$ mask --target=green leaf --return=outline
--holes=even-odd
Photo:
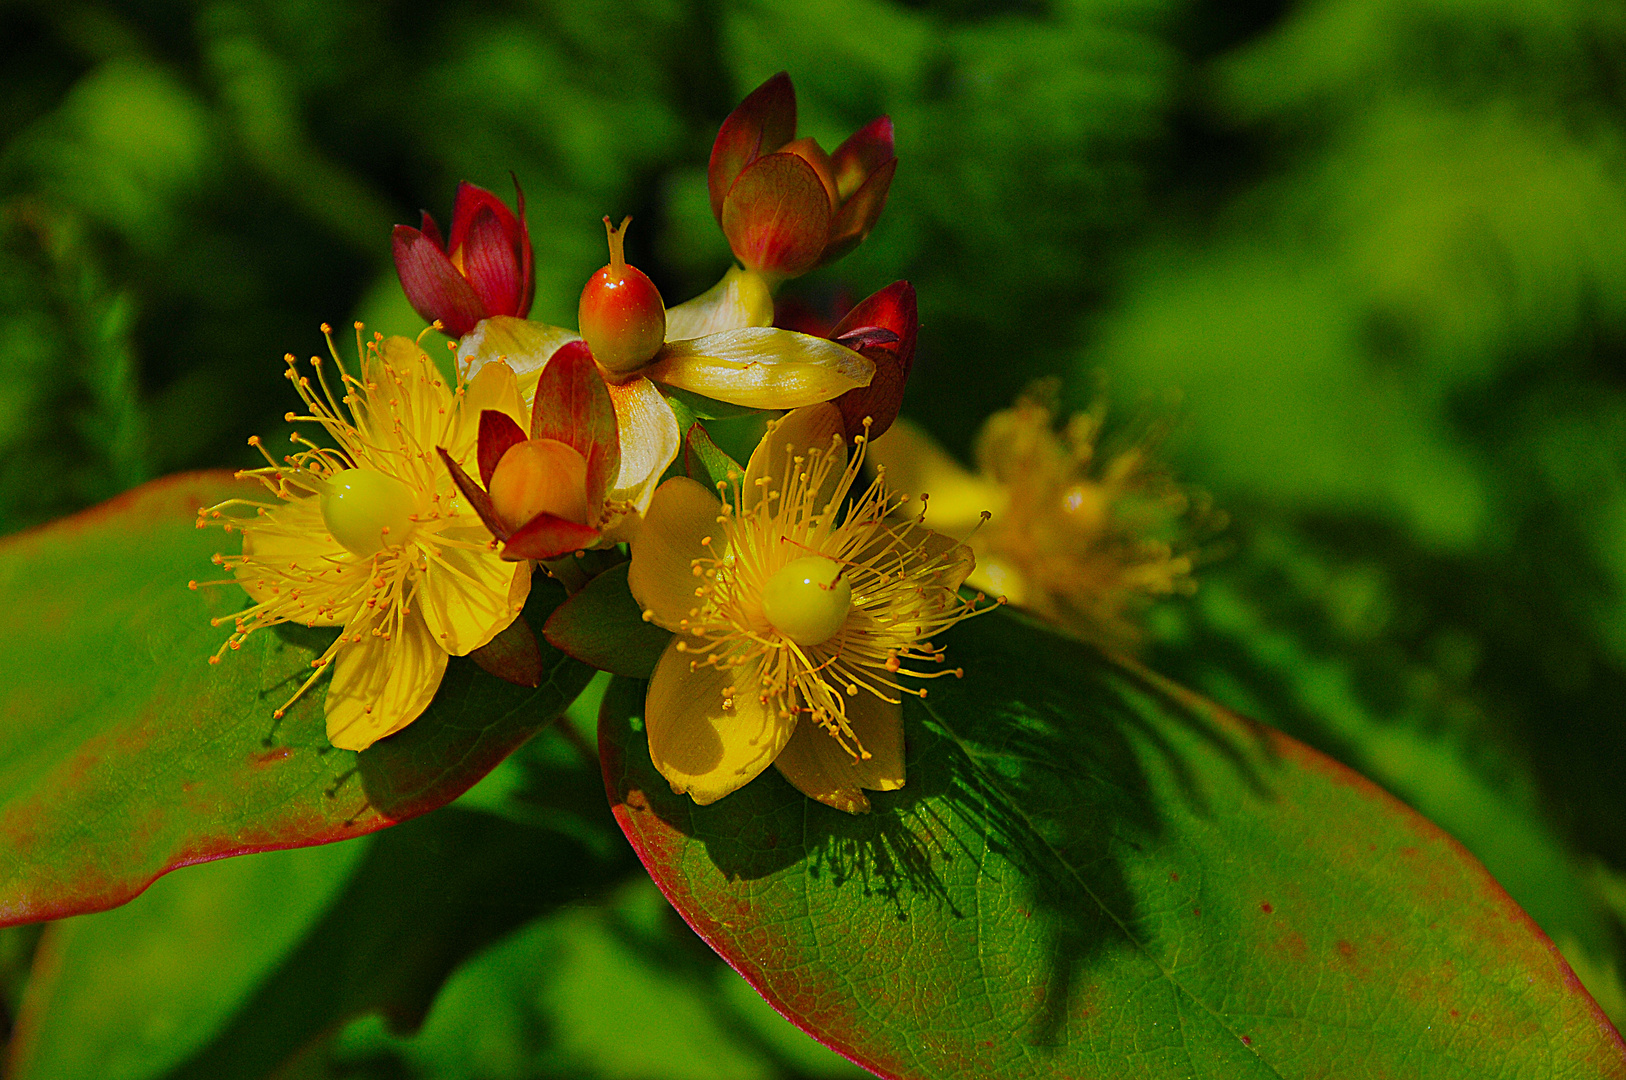
[[[719,448],[702,425],[697,423],[686,430],[682,457],[684,469],[689,477],[713,490],[717,490],[721,484],[725,499],[733,481],[745,476],[745,469],[731,457]]]
[[[230,855],[323,843],[362,835],[445,804],[466,789],[566,707],[591,677],[592,670],[545,646],[544,681],[535,689],[511,685],[484,673],[471,661],[453,659],[431,708],[407,729],[359,754],[336,750],[326,741],[321,685],[301,698],[279,723],[271,715],[304,679],[334,632],[285,627],[258,634],[216,666],[206,663],[225,633],[208,622],[247,603],[235,587],[189,591],[188,579],[210,577],[209,557],[227,537],[194,528],[195,509],[244,490],[224,473],[198,473],[153,482],[81,515],[0,542],[0,600],[13,615],[0,626],[0,923],[24,922],[98,910],[125,902],[171,868]],[[524,617],[538,625],[561,595],[539,579]]]
[[[641,686],[624,680],[611,685],[601,719],[601,748],[616,815],[659,885],[692,925],[783,1013],[827,1044],[887,1077],[1091,1076],[1092,1080],[1409,1075],[1436,1077],[1626,1076],[1622,1043],[1543,935],[1454,841],[1363,779],[1283,735],[1244,720],[1146,672],[1000,611],[941,636],[964,679],[933,682],[929,698],[906,707],[909,780],[900,792],[871,794],[875,813],[853,818],[805,799],[772,771],[708,808],[674,795],[651,766],[641,727]]]
[[[25,1026],[13,1052],[11,1080],[147,1080],[152,1077],[245,1078],[266,1076],[329,1031],[360,1014],[381,1011],[394,1026],[408,1030],[420,1023],[447,977],[461,962],[538,915],[603,890],[637,868],[623,844],[617,843],[608,858],[594,858],[580,839],[451,806],[370,840],[318,852],[276,852],[176,874],[122,910],[55,924],[47,933],[43,963],[29,989],[20,1019]],[[591,828],[606,840],[615,836],[595,780],[577,761],[573,794],[592,810]]]
[[[672,636],[670,632],[644,620],[639,606],[626,585],[629,563],[622,562],[597,575],[582,589],[559,606],[544,624],[543,632],[549,644],[583,662],[612,674],[647,679]]]
[[[10,1050],[8,1079],[95,1077],[99,1080],[135,1080],[162,1075],[200,1051],[258,985],[271,976],[343,888],[370,847],[365,841],[306,850],[273,851],[196,867],[168,877],[131,903],[111,912],[51,924],[42,943],[47,960],[36,968],[18,1016],[22,1026]]]

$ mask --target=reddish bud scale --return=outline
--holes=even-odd
[[[611,255],[610,263],[595,273],[583,289],[579,306],[579,330],[598,364],[608,372],[619,375],[629,374],[650,362],[664,343],[666,322],[664,302],[652,281],[641,271],[625,262],[623,252],[624,234],[631,218],[624,219],[619,228],[613,227],[609,217],[604,219]]]

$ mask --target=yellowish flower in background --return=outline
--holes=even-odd
[[[675,790],[704,805],[731,793],[773,764],[806,795],[852,813],[870,809],[864,790],[893,790],[905,783],[901,695],[925,693],[901,684],[898,677],[958,674],[940,667],[944,654],[927,639],[976,611],[956,592],[974,566],[970,549],[916,523],[891,518],[903,497],[891,495],[879,479],[863,490],[843,516],[841,508],[860,472],[866,439],[849,461],[841,412],[829,403],[793,411],[769,430],[724,502],[694,480],[676,477],[659,486],[633,548],[628,584],[648,619],[675,633],[649,684],[645,720],[652,760]]]
[[[288,355],[288,373],[308,412],[287,418],[320,423],[334,444],[324,448],[296,433],[301,450],[278,463],[253,439],[269,466],[239,474],[257,478],[273,497],[271,501],[232,500],[199,512],[199,526],[214,522],[244,535],[241,555],[215,557],[234,577],[209,585],[240,584],[254,603],[230,618],[236,628],[213,661],[257,630],[285,622],[344,628],[332,645],[313,663],[315,671],[277,715],[331,667],[334,675],[325,702],[328,738],[338,748],[360,750],[416,720],[433,698],[451,655],[464,655],[486,644],[517,617],[530,590],[530,563],[502,561],[485,526],[462,500],[435,448],[442,445],[459,462],[473,454],[482,408],[519,414],[519,398],[512,374],[499,365],[454,393],[416,342],[398,336],[364,343],[357,323],[358,370],[348,371],[328,339],[334,370],[313,356],[314,383]],[[227,513],[252,508],[253,517]]]
[[[1192,591],[1193,553],[1180,547],[1191,503],[1152,454],[1155,434],[1109,456],[1098,453],[1104,408],[1075,414],[1057,429],[1053,385],[1040,384],[1009,408],[989,416],[974,443],[975,473],[966,470],[920,429],[902,420],[871,446],[872,460],[885,467],[889,481],[907,491],[927,494],[934,524],[950,535],[964,538],[976,553],[977,567],[968,583],[1034,611],[1085,639],[1110,648],[1130,648],[1141,638],[1137,618],[1154,596]],[[991,521],[978,529],[984,511],[992,512]]]

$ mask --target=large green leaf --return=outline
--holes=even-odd
[[[872,795],[874,814],[852,818],[804,798],[772,772],[704,809],[673,793],[651,766],[641,727],[641,683],[620,679],[607,694],[601,725],[602,758],[617,817],[662,889],[694,927],[779,1009],[821,1040],[887,1077],[1083,1076],[1102,1080],[1277,1077],[1626,1077],[1623,1044],[1542,934],[1457,843],[1363,779],[1281,734],[1249,723],[1152,675],[1000,612],[968,623],[942,638],[966,677],[934,683],[927,701],[906,709],[910,777],[902,791]]]
[[[0,923],[22,922],[102,909],[124,902],[176,866],[254,851],[319,844],[358,836],[441,806],[465,790],[565,707],[589,680],[592,670],[544,645],[544,682],[534,689],[502,682],[466,660],[453,660],[430,710],[404,731],[359,754],[335,749],[326,741],[320,685],[275,722],[271,712],[288,697],[335,632],[283,627],[256,635],[216,666],[205,662],[223,638],[208,619],[243,606],[235,588],[189,591],[187,581],[211,576],[210,555],[235,538],[194,528],[195,510],[241,490],[226,474],[201,472],[154,482],[88,512],[0,542],[0,599],[9,615],[0,626]],[[525,617],[538,627],[562,594],[539,578]]]

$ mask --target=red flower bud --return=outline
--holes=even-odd
[[[881,213],[896,167],[891,120],[883,115],[849,138],[834,154],[826,154],[813,138],[795,139],[796,103],[790,78],[783,71],[752,92],[723,123],[713,148],[707,177],[713,210],[737,258],[748,268],[771,277],[792,278],[847,254],[870,233]]]
[[[915,290],[908,281],[899,281],[882,289],[854,307],[829,335],[831,339],[856,351],[875,362],[875,373],[868,386],[854,388],[833,400],[840,410],[849,436],[865,433],[864,418],[871,419],[867,434],[872,439],[886,431],[897,418],[915,352],[918,318]]]
[[[439,320],[448,335],[460,338],[482,319],[499,314],[524,318],[530,308],[534,292],[533,253],[524,216],[524,197],[515,178],[517,215],[491,192],[464,182],[458,188],[449,242],[443,242],[439,228],[425,211],[421,230],[397,225],[393,233],[394,260],[404,291],[415,310],[428,321]]]

